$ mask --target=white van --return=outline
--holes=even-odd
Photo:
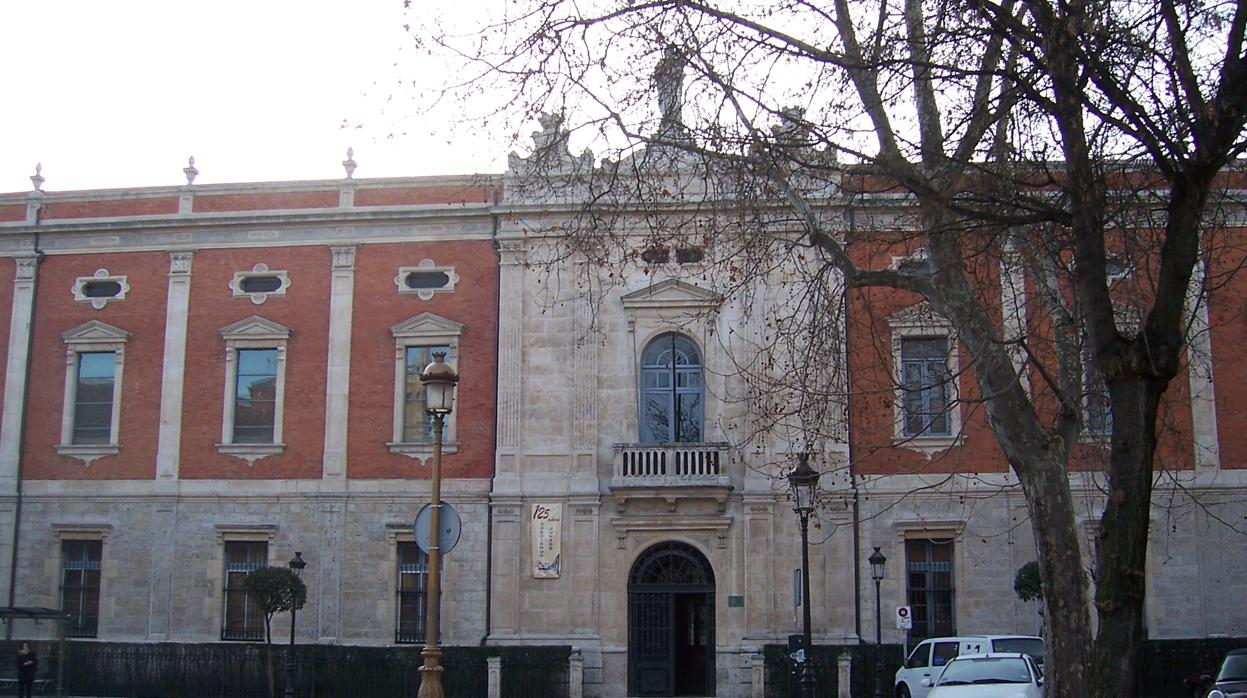
[[[1004,652],[1023,653],[1029,655],[1042,665],[1044,653],[1043,641],[1041,637],[1014,635],[971,635],[951,637],[931,638],[920,642],[907,657],[904,665],[895,673],[895,698],[926,698],[929,686],[938,676],[945,664],[953,658],[963,654],[978,654]]]

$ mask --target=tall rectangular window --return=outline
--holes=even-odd
[[[402,443],[431,443],[433,439],[433,419],[426,411],[423,385],[420,380],[421,373],[433,361],[433,352],[446,353],[447,362],[452,360],[448,346],[406,346],[405,351],[405,367],[402,438]]]
[[[901,339],[900,347],[902,403],[902,433],[906,436],[950,436],[952,432],[952,421],[950,411],[950,393],[951,377],[948,366],[948,339],[944,337],[906,337]]]
[[[61,543],[61,565],[62,569],[61,592],[61,610],[67,615],[66,635],[73,637],[96,637],[98,633],[100,586],[101,578],[102,540],[68,540]]]
[[[1084,361],[1084,394],[1083,399],[1084,413],[1083,427],[1086,434],[1092,436],[1111,436],[1113,423],[1110,398],[1107,386],[1102,375],[1092,357],[1088,356]]]
[[[398,542],[397,614],[396,643],[419,643],[424,641],[426,629],[426,606],[428,575],[428,557],[414,542]]]
[[[907,598],[912,614],[911,640],[916,641],[931,637],[955,635],[953,559],[953,541],[938,541],[927,539],[910,539],[905,542]]]
[[[264,640],[264,622],[263,613],[244,586],[244,581],[248,573],[267,565],[267,541],[228,541],[224,543],[225,565],[224,594],[224,616],[222,630],[222,640]]]
[[[274,443],[275,412],[277,401],[277,348],[237,349],[237,366],[233,434],[233,443]]]
[[[78,353],[78,360],[73,412],[72,445],[95,445],[112,443],[112,423],[115,382],[116,354],[112,351]]]

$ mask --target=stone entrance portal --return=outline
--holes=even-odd
[[[630,696],[714,696],[715,661],[714,604],[715,588],[713,568],[703,554],[693,547],[680,542],[664,542],[653,546],[643,552],[633,565],[629,578],[628,691]]]

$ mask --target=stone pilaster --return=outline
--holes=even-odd
[[[169,640],[172,625],[173,603],[172,595],[173,571],[177,559],[177,529],[178,515],[176,497],[163,497],[151,500],[152,510],[150,537],[151,562],[148,569],[148,610],[147,641],[161,642]]]
[[[157,440],[156,477],[161,480],[176,480],[179,474],[182,416],[186,361],[187,327],[189,308],[191,272],[193,253],[189,251],[170,252],[170,265],[167,297],[159,427]]]
[[[1206,295],[1203,291],[1206,268],[1200,257],[1193,272],[1186,297],[1186,311],[1189,319],[1188,340],[1188,375],[1194,443],[1194,462],[1199,469],[1214,469],[1220,466],[1219,441],[1213,375],[1213,364],[1210,322]]]
[[[343,480],[346,476],[347,423],[349,399],[351,337],[356,248],[352,246],[332,247],[333,262],[330,297],[328,364],[326,382],[326,402],[323,474],[324,479]]]
[[[27,380],[27,369],[38,263],[38,256],[32,255],[15,258],[16,263],[3,400],[2,417],[0,421],[0,598],[8,599],[12,553],[16,531],[16,498],[19,488],[20,453]]]
[[[522,240],[508,240],[500,242],[500,306],[499,311],[496,466],[494,491],[510,493],[519,491],[518,465],[521,428],[521,411],[523,390],[522,349],[524,310],[527,296],[524,287],[526,248]]]

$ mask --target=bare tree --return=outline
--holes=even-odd
[[[733,293],[748,294],[783,264],[807,284],[791,296],[794,321],[765,335],[807,365],[768,410],[776,424],[842,390],[818,366],[840,325],[815,321],[836,314],[844,288],[912,294],[951,325],[981,394],[981,410],[1026,495],[1044,592],[1052,695],[1134,695],[1142,626],[1148,522],[1155,476],[1159,409],[1187,349],[1189,309],[1202,289],[1201,246],[1222,215],[1221,189],[1238,176],[1247,116],[1246,4],[1229,0],[1195,3],[1170,0],[838,0],[640,1],[531,0],[509,4],[496,21],[467,29],[424,16],[413,30],[419,41],[465,59],[447,93],[507,95],[496,117],[522,122],[553,111],[567,120],[546,122],[535,155],[518,172],[542,181],[547,201],[558,186],[574,212],[560,239],[562,253],[591,269],[626,262],[638,235],[653,249],[705,248]],[[1084,419],[1084,355],[1091,356],[1111,399],[1111,431],[1094,599],[1099,632],[1093,637],[1069,471]],[[870,208],[870,246],[921,252],[928,262],[922,273],[879,265],[853,252],[844,217],[859,204]],[[1000,275],[984,271],[1003,268],[1037,292],[1040,307],[1021,310],[1001,301]],[[1129,285],[1108,270],[1120,258],[1137,270]],[[587,143],[603,157],[569,155],[568,138]],[[1051,330],[1036,335],[1020,313],[1041,314]],[[886,191],[900,196],[895,210],[877,210]],[[646,210],[641,222],[620,212]]]

